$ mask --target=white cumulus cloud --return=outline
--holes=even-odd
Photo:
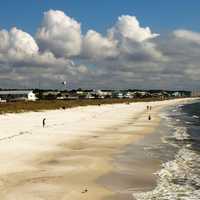
[[[0,33],[0,53],[9,54],[23,54],[28,55],[35,54],[38,52],[39,48],[34,39],[31,35],[16,28],[12,28],[9,32],[5,30],[1,30]]]
[[[156,46],[150,39],[157,37],[160,34],[152,33],[149,27],[144,28],[140,26],[139,22],[135,16],[123,15],[118,18],[118,19],[114,26],[107,30],[107,36],[103,36],[99,33],[93,30],[89,30],[83,38],[82,55],[87,58],[91,58],[96,60],[105,59],[117,59],[120,57],[125,57],[134,61],[143,61],[155,59],[163,59],[162,53],[157,50]]]
[[[61,57],[68,57],[72,56],[79,55],[81,48],[81,41],[82,43],[81,34],[81,25],[75,20],[66,15],[65,14],[64,12],[56,10],[51,10],[49,11],[44,13],[44,17],[41,25],[36,34],[36,38],[41,49],[44,50],[52,51],[56,56]]]
[[[144,27],[146,28],[141,27],[139,22],[135,16],[125,15],[123,15],[119,17],[117,22],[114,27],[109,30],[109,34],[111,38],[117,38],[119,39],[124,38],[129,39],[136,42],[142,42],[146,40],[154,38],[160,35],[159,34],[153,33],[152,33],[149,27]]]
[[[83,39],[83,56],[94,59],[111,58],[116,57],[118,54],[118,52],[116,48],[116,41],[113,41],[113,40],[106,37],[104,37],[99,33],[93,30],[89,30]]]

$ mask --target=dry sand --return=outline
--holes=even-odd
[[[148,121],[148,114],[146,109],[147,103],[138,103],[114,105],[81,107],[65,110],[61,110],[15,114],[8,114],[0,116],[0,176],[0,194],[1,200],[22,200],[26,199],[31,200],[77,200],[124,199],[131,199],[130,195],[116,191],[121,188],[150,188],[154,186],[155,182],[155,178],[153,174],[160,164],[159,161],[151,161],[132,163],[135,171],[131,176],[120,175],[119,171],[113,160],[115,156],[123,151],[123,147],[131,143],[137,142],[152,132],[159,124],[159,110],[166,106],[191,101],[188,99],[180,100],[176,100],[148,103],[154,107],[151,112],[152,120]],[[42,128],[42,118],[47,118],[47,124],[45,128]],[[145,165],[149,166],[147,169]]]

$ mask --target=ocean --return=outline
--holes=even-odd
[[[162,166],[160,170],[156,174],[157,180],[157,184],[155,188],[151,191],[145,192],[137,192],[132,195],[138,200],[200,200],[200,101],[197,101],[190,104],[180,105],[175,106],[171,107],[164,111],[161,115],[162,122],[161,123],[161,128],[159,131],[161,138],[162,143],[158,146],[152,146],[151,150],[152,156],[159,156],[162,161]]]

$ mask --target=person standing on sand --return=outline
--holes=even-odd
[[[45,127],[46,123],[46,118],[43,118],[43,129]]]
[[[149,115],[148,118],[148,120],[151,120],[151,115]]]

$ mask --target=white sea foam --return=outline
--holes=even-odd
[[[158,181],[157,186],[153,191],[141,193],[134,193],[133,196],[138,200],[194,200],[200,200],[200,180],[199,176],[200,172],[199,166],[200,162],[200,156],[193,151],[185,148],[182,148],[175,157],[175,160],[167,162],[163,166],[162,170],[157,173],[158,177]]]
[[[175,137],[176,140],[185,140],[190,139],[190,136],[187,132],[187,131],[186,127],[176,127],[175,130],[173,137]]]
[[[161,138],[161,139],[163,143],[167,143],[177,148],[179,147],[179,143],[178,145],[177,141],[182,141],[186,140],[186,141],[191,139],[190,135],[187,132],[186,128],[184,127],[174,127],[172,124],[168,126],[173,127],[174,131],[173,130],[173,135],[171,136],[165,136]],[[188,145],[187,143],[186,145]]]
[[[190,135],[187,132],[187,128],[182,126],[176,126],[178,125],[173,123],[176,122],[174,123],[178,122],[182,120],[178,119],[173,120],[169,115],[169,113],[162,113],[162,115],[160,115],[162,119],[167,123],[164,124],[173,129],[174,130],[173,133],[170,137],[167,136],[164,140],[165,142],[167,139],[168,138],[173,138],[177,140],[185,140],[190,139]],[[190,123],[189,121],[188,123]],[[171,145],[173,145],[172,143]]]

